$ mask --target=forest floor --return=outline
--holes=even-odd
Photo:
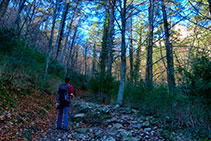
[[[146,117],[138,116],[138,111],[132,109],[126,108],[122,108],[118,106],[105,105],[86,102],[84,100],[76,99],[72,102],[72,107],[70,117],[70,131],[68,132],[61,130],[56,130],[56,121],[53,122],[55,128],[51,128],[41,134],[40,140],[69,140],[67,139],[74,140],[90,140],[109,141],[122,140],[135,141],[147,139],[158,140],[164,140],[160,133],[161,129],[153,122],[153,117],[151,116]]]
[[[152,116],[142,116],[138,110],[120,107],[117,105],[107,105],[99,104],[88,102],[81,98],[80,96],[76,97],[72,100],[69,124],[70,131],[66,132],[66,131],[56,129],[56,123],[58,111],[55,104],[56,95],[49,94],[46,92],[40,94],[32,90],[30,95],[28,94],[23,95],[16,100],[20,102],[18,102],[16,107],[6,108],[3,109],[3,113],[0,117],[0,140],[94,140],[105,141],[126,140],[130,141],[147,140],[164,140],[168,139],[179,140],[189,140],[175,132],[171,133],[171,138],[169,138],[170,135],[166,138],[163,131],[162,126],[157,119]],[[84,91],[80,91],[80,93],[84,93]]]

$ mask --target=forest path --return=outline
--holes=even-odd
[[[165,140],[161,136],[160,131],[163,131],[159,127],[157,121],[151,116],[146,116],[148,117],[141,116],[137,110],[126,108],[122,108],[118,106],[105,105],[86,102],[78,98],[76,98],[71,105],[72,105],[69,123],[70,131],[68,132],[61,130],[56,130],[56,122],[53,123],[55,128],[48,130],[42,133],[40,140],[90,140],[109,141],[122,140],[135,141],[148,139],[153,140]]]

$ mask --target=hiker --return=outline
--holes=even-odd
[[[71,98],[74,97],[73,90],[73,86],[69,84],[70,80],[70,78],[65,78],[65,84],[61,84],[58,89],[56,103],[57,109],[59,109],[59,111],[57,121],[57,129],[63,129],[67,131],[69,131],[68,124],[69,113],[70,111]],[[63,112],[64,110],[64,115],[63,128],[62,126]]]

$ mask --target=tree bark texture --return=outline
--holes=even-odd
[[[121,5],[121,0],[120,0],[121,12],[122,29],[121,32],[122,36],[121,47],[121,72],[120,83],[118,95],[117,102],[117,104],[122,105],[123,103],[124,88],[125,84],[125,80],[126,66],[126,50],[125,39],[126,23],[126,6],[127,0],[122,1],[124,2],[123,7],[121,6],[122,4]]]
[[[11,0],[3,0],[0,4],[0,21],[1,19],[4,15],[5,14],[10,1]]]
[[[108,66],[108,70],[107,73],[108,71],[108,76],[111,77],[112,75],[112,71],[111,73],[112,69],[113,53],[113,40],[114,24],[114,8],[116,1],[117,0],[109,0],[109,31],[108,46],[108,64],[107,68]]]
[[[153,83],[152,85],[153,81],[153,73],[152,69],[153,69],[152,63],[153,49],[153,31],[154,27],[153,25],[154,9],[154,0],[149,0],[149,18],[148,33],[148,40],[147,55],[146,70],[145,79],[146,83],[149,88],[152,87]]]
[[[172,46],[169,39],[169,31],[168,27],[167,16],[165,8],[165,4],[164,0],[161,0],[162,11],[163,15],[164,28],[165,32],[165,38],[166,48],[167,64],[167,73],[168,85],[170,92],[172,92],[174,94],[175,87],[175,83],[174,70],[173,57]]]
[[[208,0],[209,6],[210,16],[211,18],[211,0]]]
[[[20,24],[19,26],[20,18],[20,14],[22,11],[24,7],[24,5],[26,1],[27,0],[21,0],[19,4],[19,7],[17,15],[15,19],[14,24],[15,28],[18,29],[19,32]]]
[[[135,83],[136,85],[139,77],[139,71],[141,62],[140,55],[141,57],[141,52],[142,38],[142,30],[144,29],[140,28],[139,38],[138,43],[138,47],[136,53],[136,59],[134,69],[134,75]]]
[[[130,49],[129,48],[130,60],[130,80],[132,83],[134,79],[134,75],[133,62],[133,40],[132,31],[133,30],[132,27],[133,29],[132,24],[133,17],[132,19],[133,10],[131,11],[130,26],[130,32],[129,43],[130,41],[129,45]]]
[[[60,48],[63,35],[65,23],[66,18],[69,6],[69,4],[65,2],[65,6],[63,11],[62,18],[59,29],[59,33],[58,34],[56,43],[55,48],[55,52],[54,57],[57,59],[59,59],[59,55],[61,50],[61,48]]]
[[[93,50],[93,54],[92,67],[92,76],[95,77],[96,73],[96,60],[97,56],[96,51],[96,45],[94,40]]]
[[[89,45],[88,40],[84,49],[84,75],[87,76],[87,61],[88,47]]]
[[[69,25],[68,32],[66,36],[64,47],[62,50],[61,56],[60,57],[60,61],[59,61],[61,65],[63,63],[64,57],[65,52],[69,44],[68,43],[70,42],[68,42],[70,39],[69,40],[70,36],[70,35],[72,28],[73,21],[76,14],[79,1],[80,0],[77,0],[76,5],[73,11]]]
[[[56,0],[54,12],[53,17],[53,21],[52,25],[51,34],[49,42],[48,51],[45,65],[45,69],[43,79],[44,83],[46,81],[48,68],[49,63],[51,54],[52,45],[54,32],[55,24],[57,15],[57,11],[58,1],[60,0]]]
[[[40,2],[37,7],[36,5],[37,0],[34,0],[28,11],[30,11],[27,13],[27,17],[25,19],[24,23],[23,23],[21,28],[20,31],[21,33],[23,26],[24,28],[24,26],[26,22],[27,24],[26,27],[26,31],[25,35],[28,35],[29,29],[29,28],[31,25],[32,20],[34,15],[35,15],[35,11],[38,6],[39,7]],[[33,6],[33,8],[32,12],[30,16],[29,15],[32,8]],[[29,20],[29,22],[27,23],[28,18]]]
[[[105,74],[106,64],[108,56],[108,48],[107,50],[108,36],[109,36],[108,34],[109,30],[108,32],[109,28],[108,26],[109,16],[109,12],[107,8],[106,11],[106,15],[104,23],[103,37],[102,42],[102,47],[100,57],[100,71],[102,76],[106,75]]]
[[[72,41],[69,49],[69,53],[67,55],[67,59],[68,57],[65,69],[65,73],[67,74],[68,68],[70,64],[72,56],[73,46],[74,48],[75,39],[77,34],[77,30],[80,23],[80,18],[79,18],[77,26],[75,27],[74,34],[72,38]]]

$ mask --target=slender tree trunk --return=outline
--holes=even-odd
[[[130,61],[130,81],[133,82],[134,78],[133,62],[133,41],[132,30],[132,26],[133,22],[132,24],[133,17],[132,19],[133,10],[131,11],[130,26],[130,36],[129,40],[130,44],[129,46],[130,48],[129,47]]]
[[[59,29],[59,31],[56,42],[54,56],[58,61],[59,57],[59,56],[61,48],[60,48],[63,35],[64,28],[65,26],[65,22],[69,6],[69,4],[65,2],[65,6],[63,11],[62,18]]]
[[[16,17],[14,23],[15,28],[18,29],[19,32],[20,25],[19,24],[20,18],[20,14],[22,11],[24,7],[24,5],[26,1],[26,0],[21,1],[23,0],[21,0],[19,6],[18,12]]]
[[[100,70],[101,76],[103,76],[104,78],[105,74],[106,64],[108,55],[108,51],[107,47],[108,41],[108,34],[109,30],[108,32],[109,28],[108,30],[109,26],[108,28],[109,14],[108,9],[106,9],[106,17],[104,23],[103,37],[102,42],[102,47],[100,57]]]
[[[112,76],[112,72],[110,71],[112,71],[112,67],[113,53],[112,48],[113,50],[113,39],[114,23],[114,8],[116,0],[109,0],[109,36],[108,41],[109,39],[108,43],[109,41],[108,46],[108,64],[107,68],[108,66],[108,70],[107,73],[108,71],[108,76],[110,77]]]
[[[142,29],[143,31],[142,27],[140,30],[138,44],[137,52],[135,53],[137,53],[136,56],[136,60],[134,70],[135,68],[134,73],[135,84],[137,84],[137,83],[139,76],[139,72],[141,61],[140,57],[141,55],[141,48],[142,40],[141,42],[142,38]]]
[[[168,27],[167,16],[165,8],[165,4],[164,0],[161,0],[162,11],[163,13],[164,28],[165,32],[166,44],[166,48],[167,64],[167,76],[169,89],[174,95],[175,89],[175,83],[174,70],[173,57],[172,46],[169,39],[169,31]]]
[[[45,26],[44,30],[46,33],[47,35],[49,21],[48,18],[45,23]]]
[[[78,67],[77,61],[78,63],[78,56],[79,52],[77,47],[75,50],[75,57],[72,65],[72,69],[73,67],[76,72]]]
[[[97,58],[96,51],[96,45],[94,40],[93,50],[93,54],[92,67],[92,76],[94,76],[95,78],[96,72],[96,56]]]
[[[11,0],[3,0],[0,4],[0,21],[1,19],[4,15],[5,14],[10,1]]]
[[[122,105],[123,101],[124,88],[125,84],[125,80],[126,66],[126,50],[125,39],[126,23],[126,6],[127,0],[124,0],[123,9],[121,6],[121,14],[122,28],[121,32],[122,36],[121,49],[121,74],[120,83],[118,95],[117,102],[117,104]],[[120,6],[122,5],[120,0]]]
[[[87,59],[88,49],[88,45],[89,47],[88,41],[87,41],[84,52],[84,75],[87,76]]]
[[[54,29],[57,15],[57,11],[58,1],[60,0],[56,0],[54,12],[53,19],[52,29],[51,30],[51,34],[49,42],[48,51],[45,65],[45,69],[43,79],[44,83],[45,82],[47,77],[48,67],[49,64],[51,51],[53,38],[54,33]]]
[[[26,32],[25,36],[27,36],[29,31],[29,29],[31,26],[31,22],[33,21],[33,17],[35,13],[36,8],[35,4],[37,0],[34,0],[34,7],[32,13],[32,14],[29,19],[29,23],[28,23],[26,28]],[[39,7],[39,6],[38,5],[38,7]]]
[[[65,74],[67,74],[69,65],[71,60],[73,47],[74,47],[75,40],[77,33],[77,29],[80,23],[80,19],[79,18],[77,26],[75,28],[74,34],[72,38],[73,38],[69,49],[69,54],[67,54],[67,58],[68,57],[65,69]]]
[[[27,12],[27,15],[24,22],[23,23],[19,31],[20,32],[21,32],[25,24],[26,24],[29,18],[29,21],[27,25],[26,26],[26,31],[25,35],[28,35],[27,31],[28,33],[28,28],[31,26],[32,18],[34,15],[36,9],[36,5],[34,4],[36,4],[36,0],[34,0],[28,11],[30,12]],[[32,13],[30,17],[29,15],[31,11],[32,7],[33,7]],[[38,6],[39,8],[39,5]]]
[[[208,0],[209,6],[210,16],[211,18],[211,0]]]
[[[68,46],[69,45],[68,42],[70,39],[69,40],[70,36],[70,35],[72,28],[73,21],[76,14],[79,1],[80,0],[77,0],[76,5],[72,14],[71,19],[69,25],[68,33],[67,33],[65,41],[64,47],[61,54],[60,61],[59,61],[61,65],[63,62],[64,56],[66,49]]]
[[[152,67],[153,69],[152,62],[153,46],[153,31],[154,27],[153,24],[154,8],[154,0],[149,0],[149,19],[148,34],[148,40],[147,55],[147,60],[146,71],[145,80],[147,84],[148,87],[151,88],[153,84],[152,85],[153,81],[153,74]]]

